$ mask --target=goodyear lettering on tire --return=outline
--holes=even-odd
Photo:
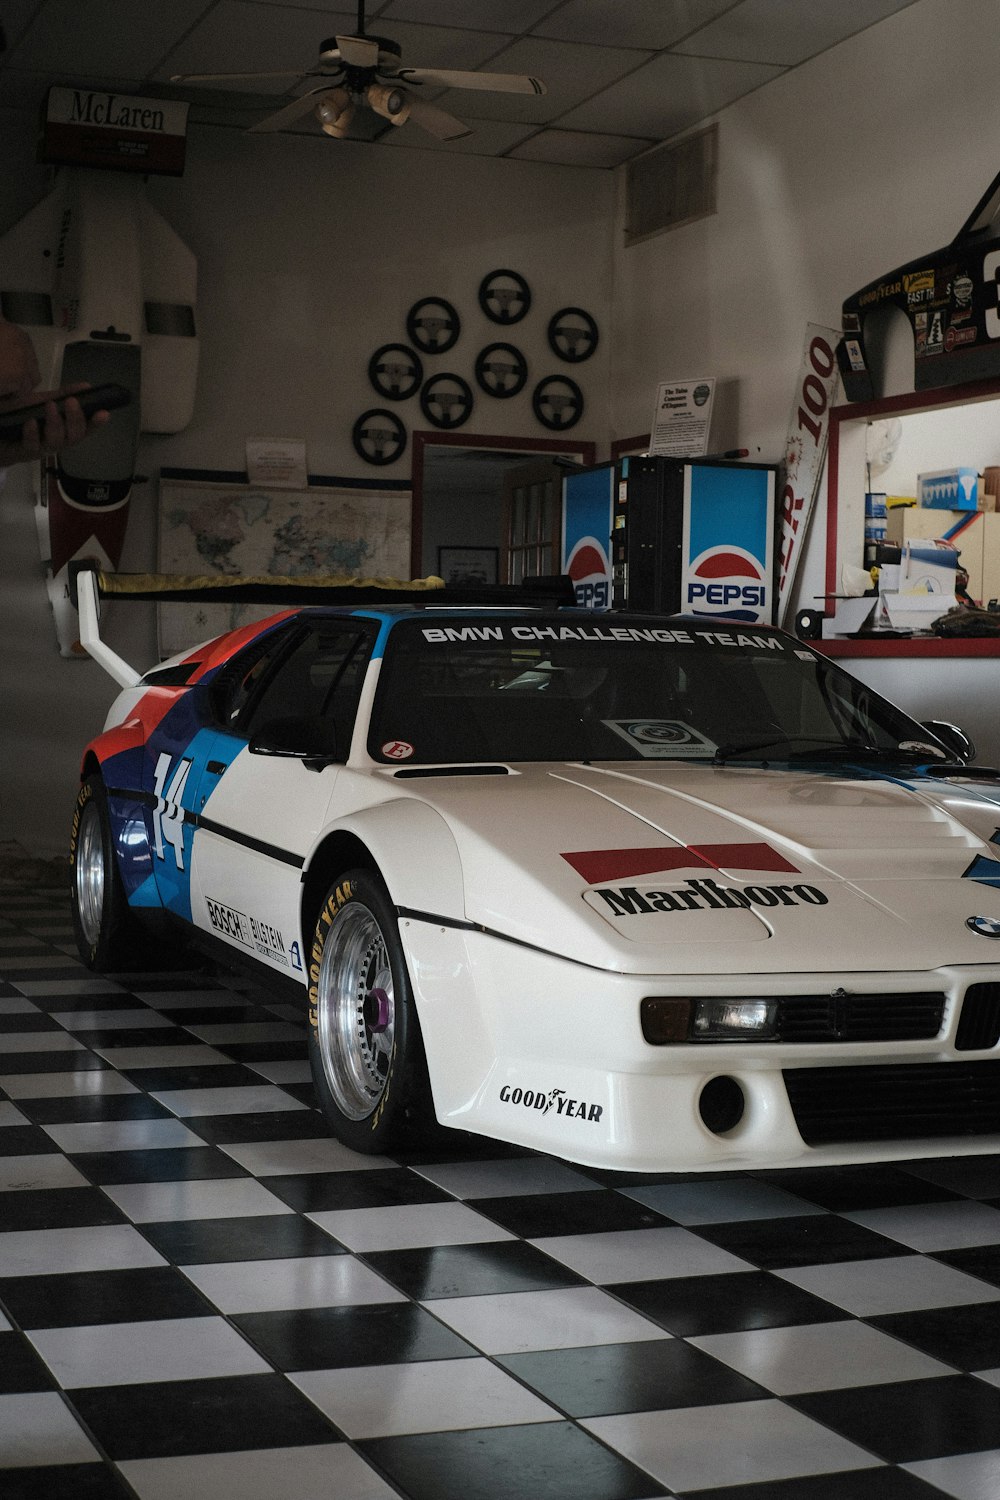
[[[318,985],[323,952],[335,918],[340,909],[352,898],[354,892],[351,883],[343,880],[331,893],[320,913],[316,926],[310,956],[308,1000],[309,1014],[308,1018],[315,1042],[319,1045],[318,1018]]]
[[[69,854],[72,862],[75,858],[79,834],[79,828],[83,810],[92,796],[92,786],[88,783],[84,783],[78,796],[71,825],[70,844]]]

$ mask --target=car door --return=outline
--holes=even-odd
[[[194,849],[199,830],[198,816],[209,794],[202,784],[212,785],[218,769],[219,728],[229,714],[237,715],[252,697],[261,682],[287,652],[294,636],[293,623],[261,635],[229,662],[212,682],[195,685],[183,694],[149,735],[143,767],[143,785],[149,804],[152,881],[159,904],[188,922],[192,920],[191,878]]]
[[[327,818],[340,767],[348,758],[360,693],[375,637],[375,623],[354,618],[306,618],[243,700],[221,708],[222,722],[206,747],[204,768],[195,791],[197,822],[191,886],[193,923],[271,967],[304,980],[306,967],[300,923],[301,874],[304,862]]]

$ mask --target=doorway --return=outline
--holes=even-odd
[[[595,443],[567,438],[501,437],[427,430],[412,433],[412,491],[413,519],[410,569],[414,578],[438,573],[441,547],[450,556],[463,547],[477,552],[497,548],[498,581],[506,581],[506,531],[511,527],[505,511],[504,486],[506,473],[535,460],[561,458],[573,463],[588,464],[595,462]]]

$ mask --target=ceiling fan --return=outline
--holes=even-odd
[[[389,38],[370,36],[365,31],[364,0],[359,0],[356,35],[337,35],[321,43],[316,67],[300,72],[264,72],[244,74],[173,74],[172,83],[204,83],[268,77],[300,80],[319,78],[325,80],[250,128],[254,132],[277,132],[313,111],[326,135],[344,138],[359,107],[368,108],[398,127],[409,119],[440,140],[453,140],[472,134],[470,128],[453,115],[419,97],[415,90],[436,87],[541,95],[547,91],[540,79],[527,75],[402,67],[402,48]]]

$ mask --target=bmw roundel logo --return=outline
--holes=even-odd
[[[981,915],[975,915],[966,919],[966,926],[971,930],[979,935],[990,938],[1000,938],[1000,919]]]

